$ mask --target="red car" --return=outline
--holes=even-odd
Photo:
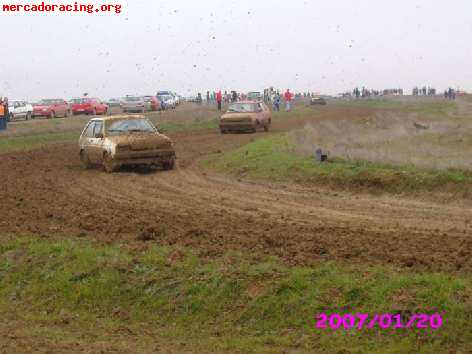
[[[161,110],[161,104],[157,97],[153,96],[145,96],[143,97],[146,104],[146,108],[150,106],[150,111],[156,111]]]
[[[69,117],[72,113],[69,104],[65,100],[61,99],[44,99],[39,102],[33,105],[33,112],[32,117],[45,117],[49,118],[62,117]]]
[[[89,114],[94,115],[103,114],[107,114],[108,110],[108,105],[102,103],[99,99],[93,98],[77,98],[70,101],[72,112],[74,114]]]

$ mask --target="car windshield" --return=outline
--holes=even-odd
[[[85,99],[79,98],[77,99],[72,99],[71,98],[70,103],[75,104],[80,104],[85,102]]]
[[[256,105],[251,103],[234,103],[236,104],[231,104],[228,109],[228,112],[242,113],[249,112],[255,112],[256,110]]]
[[[136,133],[145,132],[156,132],[155,128],[148,120],[142,119],[128,119],[126,120],[118,120],[114,121],[108,126],[107,131],[110,135],[118,135],[131,133],[138,132]]]
[[[56,102],[56,100],[52,99],[44,99],[40,101],[37,105],[48,105],[55,104]]]
[[[125,101],[130,102],[137,102],[142,100],[142,98],[140,97],[127,97],[126,96]]]

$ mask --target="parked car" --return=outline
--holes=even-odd
[[[149,106],[148,110],[152,111],[156,111],[161,110],[161,104],[158,98],[154,96],[144,96],[144,100],[147,105],[149,105]]]
[[[152,123],[142,115],[118,115],[120,116],[97,117],[89,121],[82,133],[79,140],[80,160],[85,168],[89,168],[94,165],[102,165],[106,172],[115,172],[122,166],[156,166],[168,170],[173,169],[175,161],[175,152],[172,141],[166,136],[160,133]]]
[[[9,116],[6,118],[10,121],[16,120],[19,119],[23,119],[28,120],[32,118],[33,114],[33,106],[30,104],[24,101],[17,101],[13,100],[15,101],[9,101]]]
[[[44,99],[39,102],[33,105],[33,117],[45,117],[49,118],[62,117],[68,117],[72,115],[72,113],[69,104],[65,100],[61,99]]]
[[[93,115],[102,114],[108,114],[108,105],[95,98],[77,98],[70,100],[71,110],[73,114],[89,114]]]
[[[262,128],[266,131],[268,131],[271,123],[271,112],[267,105],[260,101],[259,102],[249,101],[243,101],[230,104],[226,113],[222,115],[219,121],[219,127],[222,134],[233,131],[243,131],[256,132],[258,128]]]
[[[123,112],[128,113],[133,113],[131,112],[140,113],[144,113],[146,110],[146,102],[145,102],[143,97],[137,96],[127,96],[123,99],[122,104]]]
[[[104,103],[107,105],[108,105],[109,109],[116,107],[121,107],[122,103],[121,99],[115,98],[111,98]]]
[[[173,96],[175,106],[176,106],[180,105],[181,101],[181,100],[180,96],[175,93],[171,93],[172,98]]]
[[[248,92],[247,97],[248,100],[253,101],[258,101],[262,100],[263,96],[262,96],[261,92]]]
[[[310,104],[313,105],[325,105],[327,104],[326,100],[322,97],[312,97],[310,101]]]
[[[172,95],[159,95],[158,98],[160,100],[164,107],[164,109],[172,109],[176,108],[176,103]]]

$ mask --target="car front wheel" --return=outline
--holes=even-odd
[[[106,172],[108,173],[112,173],[117,171],[118,170],[118,166],[113,161],[113,160],[109,153],[105,153],[103,157],[103,166]]]
[[[163,169],[167,171],[173,169],[175,164],[175,158],[173,157],[167,161],[163,163]]]
[[[86,169],[92,168],[91,167],[91,163],[89,158],[87,154],[83,149],[80,153],[80,160],[82,164],[82,166]]]

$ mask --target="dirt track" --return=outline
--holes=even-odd
[[[351,194],[314,187],[244,182],[233,178],[206,173],[200,170],[197,163],[199,158],[243,144],[262,135],[220,135],[213,131],[174,134],[179,162],[177,169],[170,172],[143,173],[123,172],[110,175],[98,170],[84,170],[80,167],[75,144],[53,145],[40,150],[2,155],[0,197],[2,209],[0,216],[0,234],[63,235],[73,237],[92,237],[104,242],[126,242],[132,247],[146,247],[152,244],[177,244],[196,248],[204,256],[213,256],[232,250],[250,252],[255,255],[277,255],[290,264],[309,264],[321,260],[339,260],[367,264],[392,263],[407,267],[424,268],[436,270],[472,270],[472,213],[470,207],[385,196],[380,197],[363,194]],[[353,117],[365,114],[361,109],[328,108],[314,119],[331,119]],[[285,131],[305,123],[302,119],[276,121],[274,131]]]

